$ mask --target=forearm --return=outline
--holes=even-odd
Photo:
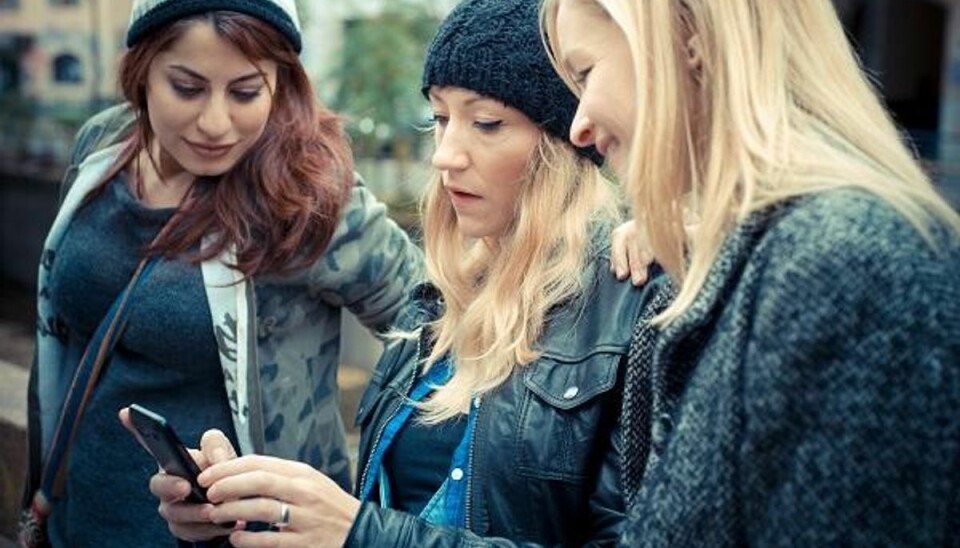
[[[498,537],[482,537],[464,529],[433,525],[420,518],[400,511],[383,508],[369,502],[362,505],[344,546],[360,548],[376,545],[392,546],[398,548],[406,547],[451,548],[468,546],[513,547],[526,546],[530,548],[538,544],[518,542]]]

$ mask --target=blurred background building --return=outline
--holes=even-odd
[[[16,499],[22,464],[24,384],[32,347],[36,269],[42,241],[57,207],[58,185],[75,132],[86,116],[119,100],[115,76],[121,54],[132,0],[0,0],[0,548],[13,529],[12,501]],[[354,144],[358,169],[404,227],[415,226],[415,201],[426,178],[430,138],[421,130],[430,114],[418,88],[424,47],[440,19],[456,4],[456,0],[299,0],[305,39],[302,58],[322,101],[344,115]],[[960,207],[960,0],[834,0],[852,42],[901,127],[948,198]],[[361,370],[371,366],[380,348],[349,320],[342,361]],[[363,385],[362,375],[352,383]]]
[[[930,160],[957,158],[957,147],[960,142],[960,3],[956,0],[834,0],[850,36],[899,125],[909,133],[921,155]]]
[[[130,12],[131,0],[0,0],[0,121],[4,130],[0,133],[1,170],[13,165],[27,169],[36,169],[41,164],[54,168],[67,152],[72,132],[78,123],[94,109],[116,101],[115,66],[123,47],[124,32]]]

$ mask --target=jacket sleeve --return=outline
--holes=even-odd
[[[343,547],[348,548],[360,548],[375,545],[392,546],[396,548],[409,547],[449,548],[482,547],[533,547],[537,544],[516,542],[508,539],[495,537],[482,537],[463,529],[433,525],[413,515],[393,509],[382,508],[371,502],[367,502],[362,505]]]
[[[743,378],[743,433],[738,464],[740,509],[748,545],[942,546],[956,545],[960,473],[960,295],[957,254],[937,257],[915,233],[884,233],[882,229],[868,238],[830,243],[777,243],[785,251],[770,259],[758,286]]]
[[[345,306],[368,328],[381,332],[393,325],[408,302],[408,294],[424,277],[424,261],[422,252],[396,223],[387,216],[387,208],[369,191],[358,177],[337,229],[324,255],[310,270],[308,284],[312,293],[319,294],[322,299],[333,306]]]
[[[27,414],[28,418],[27,431],[27,469],[21,497],[21,510],[29,508],[32,503],[34,493],[40,488],[42,459],[41,452],[40,419],[37,385],[37,358],[35,350],[28,381],[27,396]]]
[[[135,120],[129,105],[125,103],[108,108],[94,115],[83,124],[75,137],[68,164],[61,182],[58,202],[62,203],[76,177],[79,165],[92,152],[119,142],[129,134]],[[28,508],[31,502],[35,491],[40,488],[42,463],[39,400],[37,385],[37,362],[38,358],[35,348],[30,373],[27,394],[28,433],[27,454],[28,467],[22,497],[22,508]]]

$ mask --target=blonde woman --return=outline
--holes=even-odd
[[[399,330],[407,332],[388,345],[360,405],[357,421],[362,430],[356,496],[351,496],[318,471],[305,464],[256,455],[225,461],[208,435],[200,467],[214,461],[199,477],[212,504],[183,504],[187,482],[159,474],[150,483],[173,533],[184,540],[205,540],[228,532],[233,546],[404,546],[465,545],[474,543],[568,545],[615,544],[625,519],[620,482],[620,432],[621,388],[633,326],[642,315],[654,315],[666,296],[659,277],[641,291],[609,274],[608,229],[618,222],[616,199],[595,164],[593,150],[576,151],[567,138],[577,101],[553,70],[540,42],[536,0],[465,0],[445,19],[427,54],[422,87],[435,117],[435,177],[426,194],[423,227],[429,283],[416,289]],[[214,523],[274,522],[273,531],[225,531]]]
[[[570,136],[575,146],[595,145],[618,172],[651,239],[654,255],[680,285],[679,297],[655,321],[660,331],[650,368],[629,369],[625,391],[624,491],[630,509],[625,544],[648,546],[857,546],[956,545],[960,512],[960,218],[937,193],[898,134],[854,56],[829,0],[546,0],[541,20],[556,65],[581,99]],[[681,212],[687,210],[700,222],[693,234],[685,237]],[[646,329],[637,342],[655,338]]]

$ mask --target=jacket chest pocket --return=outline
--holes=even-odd
[[[618,417],[621,386],[618,382],[620,354],[594,354],[580,361],[562,362],[543,357],[523,374],[524,395],[522,399],[516,442],[517,468],[520,474],[534,478],[579,483],[589,478],[597,464],[598,455],[607,450],[611,441],[611,433]]]

